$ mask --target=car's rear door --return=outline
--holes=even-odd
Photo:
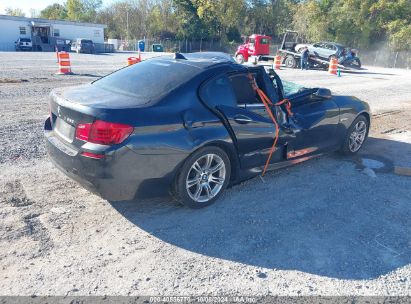
[[[326,49],[325,51],[327,55],[327,58],[333,55],[336,55],[337,51],[337,47],[334,45],[330,43],[326,43],[328,44],[325,44],[325,49]]]
[[[324,49],[323,47],[323,43],[322,42],[314,44],[311,48],[309,48],[310,53],[312,53],[316,56],[321,57],[323,56]]]
[[[249,80],[247,73],[238,73],[232,75],[219,77],[211,81],[204,87],[203,94],[208,101],[224,116],[227,126],[233,133],[240,158],[241,164],[243,168],[251,168],[262,165],[265,161],[264,153],[272,146],[276,129],[265,108],[263,103],[258,100]],[[275,154],[272,161],[276,161]]]

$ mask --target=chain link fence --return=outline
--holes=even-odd
[[[383,48],[376,50],[360,50],[359,54],[358,54],[361,60],[363,65],[377,66],[389,68],[403,68],[410,69],[411,65],[411,51],[403,51],[399,52],[391,50],[387,48]]]
[[[234,54],[237,47],[239,43],[224,43],[218,40],[201,40],[185,39],[181,40],[171,39],[159,39],[148,38],[144,39],[145,45],[145,51],[152,51],[155,44],[161,44],[163,47],[165,52],[177,52],[188,53],[193,52],[212,51],[216,51],[230,53]],[[125,51],[138,51],[138,40],[118,40],[118,50]]]
[[[186,39],[182,40],[164,39],[151,39],[145,39],[145,51],[153,51],[152,44],[161,44],[163,47],[165,52],[180,52],[185,53],[207,51],[215,51],[228,53],[234,55],[237,48],[240,43],[229,43],[216,40],[198,40]],[[359,50],[358,54],[361,60],[363,65],[387,67],[388,68],[404,68],[409,69],[411,66],[411,51],[405,51],[397,52],[386,46],[376,50]],[[118,40],[118,50],[125,51],[138,51],[138,40]],[[280,43],[270,44],[270,54],[276,54],[280,47]]]

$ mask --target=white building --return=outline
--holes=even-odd
[[[33,46],[37,46],[37,49],[45,51],[54,50],[56,44],[59,44],[66,40],[72,40],[79,38],[90,39],[96,44],[104,44],[104,29],[108,26],[101,24],[97,24],[77,22],[58,20],[52,20],[36,18],[30,18],[4,15],[0,15],[0,51],[10,51],[14,50],[14,42],[19,38],[32,38]]]

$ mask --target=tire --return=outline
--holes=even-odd
[[[226,153],[220,148],[212,146],[202,148],[195,152],[187,158],[182,166],[180,171],[175,180],[172,192],[175,199],[187,207],[195,209],[206,207],[214,203],[226,188],[230,180],[231,165],[230,160]],[[214,173],[211,173],[208,168],[215,169]]]
[[[285,58],[284,63],[287,68],[296,68],[297,66],[297,62],[294,57],[295,56],[291,56],[289,55]]]
[[[357,153],[362,147],[368,136],[369,130],[369,123],[367,119],[364,115],[359,115],[354,121],[351,125],[347,132],[347,134],[343,144],[341,148],[341,152],[346,155],[353,155]]]
[[[243,64],[245,61],[244,56],[242,54],[238,54],[236,57],[236,62],[239,64]]]
[[[353,68],[360,69],[361,67],[361,61],[359,59],[355,59],[351,64],[351,65]]]

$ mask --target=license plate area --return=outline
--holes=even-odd
[[[73,157],[77,155],[78,153],[78,151],[69,147],[56,137],[52,136],[51,135],[48,139],[56,148],[68,155]]]
[[[54,129],[57,135],[66,141],[70,143],[74,142],[73,141],[75,132],[75,128],[71,125],[66,122],[62,119],[61,118],[57,118],[56,120]]]

